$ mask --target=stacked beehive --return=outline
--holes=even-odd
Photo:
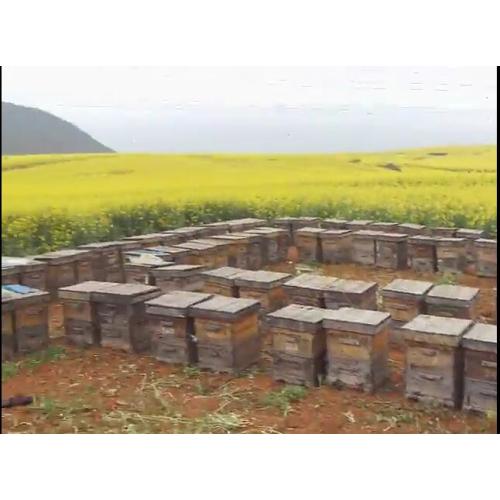
[[[288,303],[293,304],[306,305],[321,308],[325,308],[325,302],[324,293],[338,278],[328,276],[324,276],[311,273],[303,273],[287,281],[283,284],[283,288],[286,294]]]
[[[408,256],[407,255],[407,235],[394,232],[388,233],[381,233],[375,236],[375,264],[379,267],[394,269],[403,269],[407,267]]]
[[[30,258],[14,257],[2,257],[2,284],[20,284],[41,290],[45,290],[47,286],[46,278],[47,268],[47,264]],[[4,270],[5,272],[5,280],[4,277]]]
[[[450,318],[477,319],[478,315],[478,303],[480,292],[477,288],[454,285],[435,285],[425,296],[426,310],[428,314]]]
[[[376,259],[376,238],[380,233],[374,231],[362,229],[352,232],[352,239],[351,258],[353,263],[364,265],[375,265]],[[352,225],[348,228],[352,229]]]
[[[377,309],[377,296],[378,284],[374,282],[367,282],[359,280],[337,279],[328,286],[323,292],[325,303],[325,307],[329,309],[338,309],[342,307],[352,307],[362,309],[368,309],[373,310]]]
[[[201,265],[175,264],[155,267],[150,270],[150,277],[153,284],[158,287],[164,293],[170,292],[175,290],[192,291],[201,291],[203,286],[203,280],[200,274],[208,268]]]
[[[476,274],[479,276],[497,278],[497,240],[479,238],[481,239],[474,240],[474,251],[476,267]]]
[[[432,273],[437,271],[437,251],[436,247],[437,243],[437,238],[430,236],[419,234],[408,238],[408,265],[414,270],[418,272],[425,272]]]
[[[438,237],[436,243],[436,264],[438,272],[457,274],[464,272],[466,269],[467,264],[466,239],[464,238],[448,237]]]
[[[261,236],[262,246],[263,244],[263,261],[266,263],[276,263],[283,262],[287,257],[290,240],[289,233],[284,229],[269,227],[257,227],[246,232]]]
[[[459,229],[456,233],[456,237],[465,239],[466,261],[465,267],[465,271],[469,274],[476,274],[476,256],[474,246],[474,241],[486,237],[485,231],[472,229]]]
[[[322,262],[328,264],[342,264],[351,262],[352,231],[345,229],[335,229],[331,228],[319,233],[320,242],[321,248]]]
[[[216,294],[229,297],[239,297],[239,291],[236,282],[236,278],[242,273],[247,271],[245,269],[230,267],[229,266],[201,272],[202,279],[204,280],[203,291],[207,293]]]
[[[134,247],[139,247],[139,243],[115,241],[108,241],[81,245],[78,249],[89,250],[92,252],[92,261],[93,275],[92,279],[100,281],[117,282],[124,282],[123,259],[122,251],[130,250]]]
[[[295,231],[295,241],[299,254],[300,260],[304,262],[322,262],[322,257],[321,242],[320,235],[327,230],[316,227],[304,227]]]

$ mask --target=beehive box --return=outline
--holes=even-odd
[[[140,244],[141,248],[144,248],[161,245],[163,241],[168,244],[168,240],[174,239],[170,233],[150,233],[148,234],[131,236],[122,238],[123,241],[131,241],[136,242]],[[183,238],[177,238],[178,241]]]
[[[227,266],[202,272],[201,275],[204,281],[203,291],[210,294],[217,294],[229,297],[239,297],[239,292],[235,282],[236,278],[242,273],[247,270],[244,269]]]
[[[203,368],[221,372],[237,373],[249,367],[259,359],[261,341],[258,324],[258,313],[260,306],[258,301],[251,299],[216,296],[213,298],[195,305],[190,308],[191,313],[195,319],[194,324],[196,332],[198,355],[198,365]]]
[[[161,250],[166,253],[164,260],[173,262],[176,264],[188,264],[192,261],[191,256],[193,255],[193,251],[186,248],[182,248],[174,246],[163,246],[159,247],[151,247],[145,250]]]
[[[347,221],[346,225],[346,229],[349,229],[353,231],[365,230],[369,230],[371,224],[375,221],[369,220],[350,220],[352,221]]]
[[[82,346],[100,345],[101,341],[100,331],[96,313],[96,305],[92,299],[95,293],[115,287],[120,285],[117,283],[93,281],[87,281],[67,287],[63,287],[58,290],[58,295],[63,307],[64,315],[64,327],[66,340],[78,346]]]
[[[273,220],[273,225],[281,228],[288,231],[291,245],[295,245],[295,234],[298,229],[305,227],[320,227],[320,219],[315,217],[281,217]]]
[[[48,347],[48,305],[50,298],[50,293],[22,285],[10,284],[12,285],[2,285],[2,323],[6,323],[2,328],[2,346],[5,345],[7,357],[15,353],[23,354],[35,352]]]
[[[476,266],[476,275],[484,277],[497,277],[497,240],[479,238],[481,239],[474,240],[474,250]]]
[[[407,241],[407,235],[396,233],[381,233],[375,237],[375,252],[376,250],[375,262],[376,266],[391,269],[406,269],[408,264]]]
[[[263,253],[263,239],[262,235],[255,234],[251,232],[246,231],[244,232],[230,233],[236,236],[244,236],[246,239],[246,249],[247,253],[246,258],[246,265],[237,267],[244,267],[250,270],[258,270],[262,268],[264,264]]]
[[[82,245],[77,248],[92,251],[92,259],[93,279],[98,281],[123,282],[124,278],[123,272],[122,247],[118,241],[110,241],[106,242],[99,242]],[[133,246],[139,246],[138,244]]]
[[[217,235],[212,236],[211,239],[221,241],[227,243],[227,265],[231,267],[247,268],[248,241],[248,237],[246,236],[227,233],[229,234]]]
[[[213,247],[213,252],[214,258],[212,263],[213,267],[219,267],[228,265],[229,256],[231,243],[219,238],[208,238],[203,238],[192,240],[190,240],[194,243],[199,243],[208,245]]]
[[[475,319],[478,317],[478,303],[480,292],[478,288],[469,287],[454,285],[436,285],[425,295],[426,310],[429,315],[440,316],[450,318]]]
[[[486,237],[486,232],[482,230],[470,229],[466,229],[462,228],[457,230],[456,235],[457,238],[464,238],[465,240],[466,262],[464,271],[468,274],[476,274],[476,254],[474,245],[474,241],[478,239]]]
[[[230,229],[229,224],[225,221],[219,221],[221,222],[216,222],[205,224],[201,227],[203,227],[205,231],[205,235],[204,236],[218,235],[227,233]]]
[[[332,218],[328,218],[321,221],[321,227],[327,229],[336,229],[338,230],[343,229],[347,229],[347,220],[343,219]]]
[[[46,280],[47,268],[46,263],[40,262],[30,258],[18,257],[2,257],[2,284],[4,284],[3,276],[4,264],[7,271],[11,265],[18,275],[14,280],[18,278],[18,283],[33,288],[41,290],[45,290],[47,286]],[[15,281],[11,281],[11,284],[15,284]],[[5,284],[9,284],[7,281]]]
[[[227,265],[227,257],[222,256],[220,252],[220,246],[214,243],[211,243],[198,240],[190,240],[176,245],[177,247],[187,249],[191,251],[191,255],[189,257],[190,264],[195,265],[201,265],[210,268],[220,267],[226,265]]]
[[[436,246],[437,270],[444,273],[452,273],[457,274],[465,271],[467,263],[466,248],[466,240],[463,238],[448,238],[442,237],[437,239]]]
[[[321,308],[325,307],[324,291],[330,287],[337,279],[335,277],[319,275],[311,273],[303,273],[283,283],[283,288],[286,295],[288,304],[296,304]]]
[[[408,238],[407,248],[408,254],[408,265],[414,270],[418,272],[437,272],[437,251],[436,249],[437,239],[430,236],[418,235],[416,236],[412,236]]]
[[[399,224],[395,222],[373,222],[369,225],[369,229],[375,231],[379,231],[385,233],[400,233],[399,228]]]
[[[200,273],[208,269],[204,266],[194,265],[179,265],[175,264],[152,268],[150,273],[155,285],[159,287],[164,294],[175,290],[188,291],[201,291],[203,287],[203,279]]]
[[[409,223],[403,223],[399,224],[396,232],[409,235],[409,236],[424,235],[430,235],[430,231],[425,225]]]
[[[463,409],[486,413],[487,411],[497,412],[497,327],[492,325],[483,324],[477,323],[463,336],[462,343],[464,351],[464,386]]]
[[[381,233],[375,231],[365,230],[359,230],[352,233],[351,259],[353,263],[364,265],[375,265],[376,259],[376,245],[375,240]]]
[[[139,353],[149,351],[151,346],[150,332],[146,326],[145,305],[146,301],[161,295],[161,291],[158,287],[136,284],[116,284],[115,286],[94,293],[92,299],[96,304],[96,317],[101,337],[101,346],[132,352]]]
[[[189,226],[187,227],[182,227],[170,230],[164,231],[163,234],[176,234],[179,238],[179,242],[181,242],[196,238],[203,237],[211,235],[211,231],[205,227],[201,226]]]
[[[236,219],[227,221],[228,226],[230,232],[240,232],[256,228],[265,224],[267,222],[263,219],[253,218],[243,218],[241,219]]]
[[[290,243],[289,233],[285,230],[280,228],[264,227],[257,227],[247,231],[250,233],[262,236],[263,252],[263,261],[266,263],[278,263],[286,260]]]
[[[299,254],[300,260],[304,262],[322,262],[322,255],[320,235],[327,230],[315,227],[305,227],[297,230],[295,233],[295,241]]]
[[[273,378],[292,384],[311,386],[318,386],[319,378],[323,373],[326,345],[325,336],[322,324],[324,310],[316,307],[292,304],[267,315],[267,321],[270,337],[272,341],[272,358],[273,362],[272,371]]]
[[[322,258],[322,262],[328,264],[342,264],[351,262],[352,234],[351,230],[339,229],[329,229],[319,234],[321,242]]]
[[[12,262],[7,261],[5,257],[2,257],[2,285],[15,284],[20,284],[20,266]]]
[[[432,236],[442,238],[454,238],[457,230],[456,228],[444,227],[433,227],[435,228],[430,228],[431,237]]]
[[[327,309],[338,309],[343,307],[347,307],[373,310],[377,309],[377,296],[378,284],[374,282],[367,282],[359,280],[338,279],[324,290],[325,305]]]
[[[406,347],[405,384],[405,391],[406,397],[429,403],[436,403],[451,407],[457,407],[461,401],[463,381],[463,357],[460,347],[461,338],[473,324],[471,320],[452,318],[446,318],[429,315],[420,315],[401,327]]]
[[[197,353],[194,320],[190,313],[189,308],[212,297],[210,294],[181,291],[175,291],[145,302],[147,320],[151,338],[151,353],[157,360],[170,363],[193,364],[197,362]]]
[[[361,389],[367,392],[372,392],[383,384],[388,377],[388,342],[390,315],[384,312],[349,308],[343,308],[336,310],[325,310],[324,314],[323,325],[326,335],[327,353],[327,371],[326,380],[329,384]]]
[[[155,279],[152,274],[152,270],[161,267],[162,268],[175,265],[176,264],[164,262],[161,264],[135,261],[131,261],[124,264],[125,282],[128,283],[133,283],[149,285],[155,285]]]
[[[425,295],[433,288],[433,283],[424,281],[401,279],[396,279],[381,289],[382,309],[391,314],[391,319],[390,338],[391,342],[397,345],[401,345],[402,341],[400,327],[420,314],[425,313]]]

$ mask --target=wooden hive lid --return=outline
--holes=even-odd
[[[449,237],[437,237],[436,240],[436,244],[439,246],[455,246],[460,247],[465,245],[466,240],[465,238]]]
[[[371,224],[375,221],[371,220],[351,220],[346,223],[350,226],[366,226]]]
[[[259,234],[254,233],[250,230],[246,230],[246,231],[233,232],[232,235],[243,236],[249,243],[253,243],[262,241],[263,236]]]
[[[483,323],[475,323],[470,330],[465,333],[462,339],[462,343],[464,347],[469,349],[497,353],[497,326]]]
[[[258,227],[251,229],[247,231],[254,234],[259,234],[264,236],[268,236],[270,237],[278,235],[288,235],[287,231],[281,228],[278,228],[266,226],[260,226],[262,227]]]
[[[432,282],[422,281],[417,280],[399,279],[395,279],[381,289],[381,294],[385,296],[398,295],[402,294],[407,295],[418,296],[422,296],[425,294],[434,286]]]
[[[160,247],[152,247],[155,248],[161,248],[167,253],[170,255],[174,256],[179,255],[190,255],[193,253],[191,249],[185,248],[184,248],[177,246],[164,245]]]
[[[406,340],[410,340],[432,344],[443,345],[455,347],[459,345],[462,336],[473,324],[472,320],[427,315],[421,314],[402,326],[400,328]]]
[[[235,244],[247,241],[248,238],[247,235],[244,235],[232,233],[228,233],[226,234],[218,235],[214,235],[209,238],[211,239],[218,240]]]
[[[78,246],[79,249],[90,249],[95,250],[113,248],[117,248],[119,247],[121,242],[119,241],[107,241],[105,242],[97,242],[89,243],[81,245]]]
[[[397,241],[395,242],[403,241],[407,240],[408,236],[408,235],[401,233],[387,233],[383,232],[375,236],[376,240],[385,241]]]
[[[226,221],[230,226],[238,225],[243,224],[264,224],[266,221],[264,219],[254,218],[243,218],[239,219],[234,219]]]
[[[243,272],[236,277],[235,284],[238,286],[246,286],[269,289],[282,285],[291,275],[287,273],[283,273],[261,270],[252,271],[251,269]]]
[[[321,330],[325,310],[317,307],[292,304],[266,315],[266,322],[268,326],[282,328],[300,332],[317,332]]]
[[[218,319],[229,321],[237,320],[243,316],[257,312],[260,307],[260,302],[254,299],[238,298],[233,298],[216,295],[212,298],[190,307],[189,311],[195,318]]]
[[[426,301],[432,304],[451,303],[449,304],[456,305],[457,303],[463,303],[464,305],[468,305],[473,301],[479,297],[480,290],[477,288],[455,285],[442,284],[440,285],[436,285],[426,294]]]
[[[47,264],[46,262],[38,261],[32,258],[28,257],[10,257],[2,256],[1,260],[2,264],[2,275],[7,274],[14,274],[18,272],[31,271],[38,271],[42,270],[46,268]]]
[[[427,235],[412,235],[408,237],[408,241],[412,243],[418,244],[431,245],[436,245],[436,244],[438,240],[436,237]]]
[[[10,310],[36,303],[48,303],[50,299],[50,293],[48,292],[23,285],[15,284],[9,285],[2,285],[2,310]]]
[[[11,262],[8,262],[4,260],[6,258],[2,257],[2,276],[7,276],[17,274],[20,272],[20,266]]]
[[[46,262],[50,265],[55,264],[69,263],[88,258],[91,254],[91,250],[79,249],[61,249],[61,250],[50,252],[43,254],[34,256],[33,259]]]
[[[299,275],[294,277],[286,281],[282,286],[287,289],[289,288],[310,289],[319,291],[323,291],[331,286],[333,282],[337,281],[338,278],[310,273],[303,273]]]
[[[477,229],[461,228],[456,231],[456,236],[459,237],[470,239],[478,239],[484,237],[487,233],[483,230]]]
[[[173,291],[145,302],[146,309],[146,313],[150,314],[163,315],[172,317],[183,318],[188,317],[189,308],[199,303],[207,300],[213,297],[211,294],[186,291]]]
[[[326,229],[326,230],[318,235],[322,239],[336,239],[345,237],[350,235],[353,234],[352,230],[348,229]]]
[[[333,218],[328,218],[323,221],[327,223],[340,224],[345,224],[349,221],[345,219]]]
[[[317,235],[326,231],[326,229],[317,227],[311,227],[307,226],[301,228],[296,231],[297,234],[313,235]]]
[[[207,250],[216,248],[216,244],[211,244],[194,240],[188,240],[188,241],[174,245],[175,246],[180,248],[184,248],[192,250],[194,254],[199,254]]]
[[[94,293],[93,300],[103,303],[128,304],[132,304],[153,298],[161,294],[160,288],[155,286],[145,285],[133,283],[119,283],[112,287],[107,287]]]
[[[124,241],[154,241],[156,240],[161,241],[165,236],[165,234],[161,233],[150,233],[148,234],[140,235],[128,236],[123,238]]]
[[[378,288],[378,284],[375,282],[369,282],[360,280],[342,279],[336,279],[329,287],[325,289],[325,293],[360,294],[366,293],[368,291],[375,288]]]
[[[201,238],[190,240],[191,242],[202,243],[200,244],[205,244],[212,247],[217,248],[227,247],[229,244],[228,242],[217,238],[208,237],[206,238]]]
[[[156,267],[151,270],[152,274],[156,276],[165,277],[185,277],[195,275],[200,273],[206,270],[206,266],[200,265],[179,264],[167,265]]]
[[[418,231],[423,231],[427,229],[428,228],[424,225],[412,223],[402,223],[398,225],[398,228],[403,230]]]
[[[326,328],[339,331],[353,332],[367,334],[376,334],[388,325],[390,321],[390,314],[385,312],[346,307],[334,310],[325,309],[323,325]]]
[[[396,222],[373,222],[370,224],[370,228],[374,228],[375,230],[380,229],[392,229],[397,227],[400,225]]]
[[[90,280],[73,285],[59,288],[57,292],[59,298],[63,299],[80,300],[92,300],[95,293],[113,288],[121,284],[120,283],[96,281]]]
[[[352,233],[353,237],[359,239],[363,238],[374,239],[378,236],[385,234],[380,231],[375,231],[367,229],[363,229],[361,230],[357,230]]]
[[[431,229],[431,234],[436,235],[441,235],[452,236],[456,233],[457,229],[453,227],[434,227],[432,228]]]
[[[491,239],[481,238],[474,240],[474,245],[478,247],[484,247],[495,248],[496,250],[497,244],[497,240]]]

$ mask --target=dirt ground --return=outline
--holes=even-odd
[[[290,386],[275,381],[261,369],[255,368],[237,377],[201,371],[194,367],[178,367],[159,362],[145,355],[128,354],[102,348],[81,349],[66,345],[63,339],[53,339],[48,352],[2,365],[2,398],[20,394],[34,396],[33,405],[2,410],[2,432],[7,433],[333,433],[496,433],[496,415],[485,416],[425,405],[405,399],[403,378],[404,352],[392,350],[390,356],[391,378],[384,387],[373,394],[323,386],[309,389]],[[377,281],[381,287],[397,277],[436,281],[441,276],[416,274],[410,270],[396,272],[351,265],[323,267],[323,273],[333,276]],[[493,322],[494,304],[492,290],[497,280],[462,275],[457,283],[481,288],[480,312],[482,321]],[[281,264],[272,268],[292,272],[294,264]]]

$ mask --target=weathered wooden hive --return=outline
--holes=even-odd
[[[227,266],[202,272],[201,275],[204,282],[203,287],[203,291],[207,293],[220,295],[230,297],[239,297],[239,291],[234,280],[242,273],[247,271],[244,269]]]
[[[79,346],[83,346],[100,345],[101,341],[100,329],[97,317],[97,306],[94,300],[94,294],[120,285],[120,283],[93,281],[88,281],[77,284],[60,288],[57,293],[63,305],[64,317],[64,323],[65,337],[69,342]]]
[[[370,392],[381,386],[388,377],[388,340],[390,320],[390,315],[385,312],[347,308],[342,308],[337,310],[325,310],[323,324],[326,333],[327,355],[327,373],[326,380],[329,384],[361,389]]]
[[[251,270],[258,270],[262,268],[264,264],[263,255],[263,239],[262,235],[257,234],[247,231],[242,232],[230,233],[235,236],[242,236],[246,238],[246,266],[236,266],[239,267],[244,267]]]
[[[124,241],[131,241],[136,242],[140,244],[141,248],[144,248],[161,245],[162,243],[173,245],[178,242],[182,240],[181,236],[170,233],[150,233],[148,234],[131,236],[121,239]]]
[[[335,229],[339,230],[342,229],[346,229],[347,227],[346,225],[348,221],[344,219],[330,218],[329,219],[325,219],[321,221],[321,227],[327,229]]]
[[[417,235],[408,237],[407,249],[408,253],[408,265],[414,270],[418,272],[437,272],[437,249],[436,251],[437,238],[431,236],[421,235]]]
[[[432,227],[434,228],[430,228],[431,236],[435,237],[444,238],[454,238],[457,230],[456,228],[444,227]]]
[[[179,242],[181,242],[196,238],[211,236],[212,232],[210,229],[203,226],[190,226],[188,227],[182,227],[170,230],[164,231],[164,233],[169,234],[174,234],[179,236]]]
[[[207,238],[202,238],[191,240],[194,243],[200,243],[212,246],[214,248],[214,252],[213,267],[227,266],[230,252],[230,242],[216,238],[206,237]]]
[[[272,374],[274,379],[283,381],[292,384],[311,386],[318,386],[319,378],[324,373],[324,361],[326,348],[325,335],[322,325],[324,310],[316,307],[292,304],[267,315],[266,319],[272,343]]]
[[[179,291],[174,291],[145,302],[147,323],[151,338],[151,353],[156,359],[169,363],[192,364],[196,363],[198,359],[196,343],[194,319],[190,313],[190,307],[210,299],[213,295],[202,293]]]
[[[476,275],[484,277],[497,277],[497,240],[479,238],[481,239],[474,240],[474,250],[476,266]]]
[[[14,284],[19,283],[23,285],[41,290],[45,290],[47,287],[47,264],[30,258],[18,257],[2,257],[2,284]],[[6,280],[4,283],[4,270],[7,271]]]
[[[300,260],[304,262],[322,262],[322,256],[320,234],[327,230],[316,227],[304,227],[295,231],[295,241],[299,254]]]
[[[379,231],[385,233],[400,233],[399,228],[399,224],[395,222],[373,222],[369,225],[369,229],[375,231]]]
[[[285,282],[283,286],[289,304],[296,304],[324,308],[325,306],[324,291],[330,287],[337,279],[335,277],[319,275],[311,273],[303,273]]]
[[[225,263],[221,260],[218,254],[220,248],[214,243],[209,243],[198,240],[190,240],[176,245],[177,247],[190,250],[191,254],[189,257],[189,263],[192,265],[201,265],[210,268],[219,267],[227,264],[227,259]]]
[[[461,338],[473,324],[470,320],[454,318],[446,318],[429,315],[420,315],[401,327],[406,347],[405,386],[406,397],[426,402],[442,404],[451,407],[456,407],[461,403],[463,379],[463,356],[460,348]]]
[[[216,296],[189,308],[195,319],[194,323],[196,332],[198,355],[198,365],[203,368],[221,372],[237,373],[249,367],[259,359],[261,340],[258,323],[258,313],[260,306],[258,301],[251,299]]]
[[[425,225],[409,223],[403,223],[399,224],[396,232],[409,235],[409,236],[424,235],[430,235],[430,231]]]
[[[467,410],[471,410],[481,412],[497,412],[497,326],[477,323],[463,336],[462,343],[464,351],[464,385],[463,408]]]
[[[150,270],[150,275],[153,279],[154,285],[159,287],[164,294],[175,290],[190,291],[201,291],[203,286],[203,280],[200,272],[207,270],[207,266],[182,264],[176,264],[157,267]]]
[[[407,268],[408,264],[407,239],[407,235],[396,233],[381,233],[375,237],[375,252],[376,250],[375,262],[376,266],[391,269],[403,269]]]
[[[295,235],[296,231],[302,228],[307,227],[320,227],[320,219],[316,217],[281,217],[273,220],[273,225],[279,227],[288,231],[290,239],[290,245],[296,245]]]
[[[376,237],[383,233],[369,230],[359,230],[353,232],[351,238],[352,236],[351,259],[353,263],[364,265],[375,265],[376,259]]]
[[[420,314],[425,313],[425,295],[433,288],[433,283],[424,281],[401,279],[396,279],[381,289],[382,309],[391,315],[390,339],[394,344],[401,345],[402,341],[400,327]]]
[[[229,226],[229,232],[241,232],[262,226],[267,222],[263,219],[253,218],[244,218],[240,219],[237,219],[226,221]]]
[[[22,285],[12,284],[2,286],[2,359],[10,359],[15,353],[23,354],[37,351],[46,348],[48,344],[48,305],[50,298],[50,293]]]
[[[152,247],[144,250],[153,250],[160,249],[167,254],[164,260],[168,260],[177,264],[190,264],[192,261],[191,257],[193,254],[192,250],[186,248],[182,248],[174,246],[164,245],[166,246]]]
[[[88,250],[92,252],[92,263],[93,275],[92,279],[100,281],[119,282],[124,282],[123,259],[122,251],[130,250],[127,246],[122,244],[127,242],[111,241],[106,242],[100,242],[87,244],[79,246],[78,249]],[[130,242],[132,247],[140,247],[139,243]]]
[[[250,233],[262,236],[263,250],[264,255],[263,260],[266,263],[277,263],[285,261],[287,257],[290,240],[289,233],[285,230],[280,228],[266,227],[257,227],[247,231]]]
[[[457,230],[456,237],[465,239],[466,262],[464,271],[468,274],[476,274],[476,254],[474,246],[474,241],[478,239],[486,237],[486,232],[482,230],[468,229],[463,228]]]
[[[329,229],[319,234],[322,254],[322,262],[328,264],[342,264],[351,262],[352,232],[346,229]]]
[[[202,227],[205,229],[206,233],[207,234],[203,237],[214,235],[218,235],[223,234],[229,232],[230,228],[228,223],[224,221],[220,221],[222,222],[216,222],[204,224]]]
[[[249,245],[248,236],[238,235],[239,234],[226,233],[228,234],[215,235],[210,238],[212,239],[224,242],[227,244],[227,262],[228,266],[233,267],[246,268],[248,264],[248,249]]]
[[[325,306],[329,309],[338,309],[344,307],[348,307],[373,310],[377,310],[377,296],[378,284],[374,282],[367,282],[359,280],[338,279],[327,288],[324,291]]]
[[[436,240],[436,248],[437,270],[444,273],[453,273],[455,274],[464,272],[467,264],[466,245],[466,240],[463,238],[441,237]]]
[[[444,284],[435,286],[425,295],[426,310],[429,315],[441,316],[449,318],[476,319],[479,313],[478,308],[478,302],[481,291],[477,288],[454,285],[448,285]]]
[[[124,264],[125,283],[134,283],[150,285],[155,285],[155,279],[152,274],[152,270],[161,267],[162,268],[175,265],[176,264],[172,262],[149,260],[150,255],[145,253],[145,258],[140,255],[126,255],[127,260]]]
[[[145,302],[160,295],[162,291],[157,287],[137,284],[121,283],[94,293],[92,299],[96,304],[96,315],[98,327],[100,331],[102,346],[137,353],[150,351],[150,334],[146,327]]]
[[[349,229],[353,231],[365,230],[369,230],[371,225],[374,221],[370,220],[352,220],[346,222],[346,229]]]

